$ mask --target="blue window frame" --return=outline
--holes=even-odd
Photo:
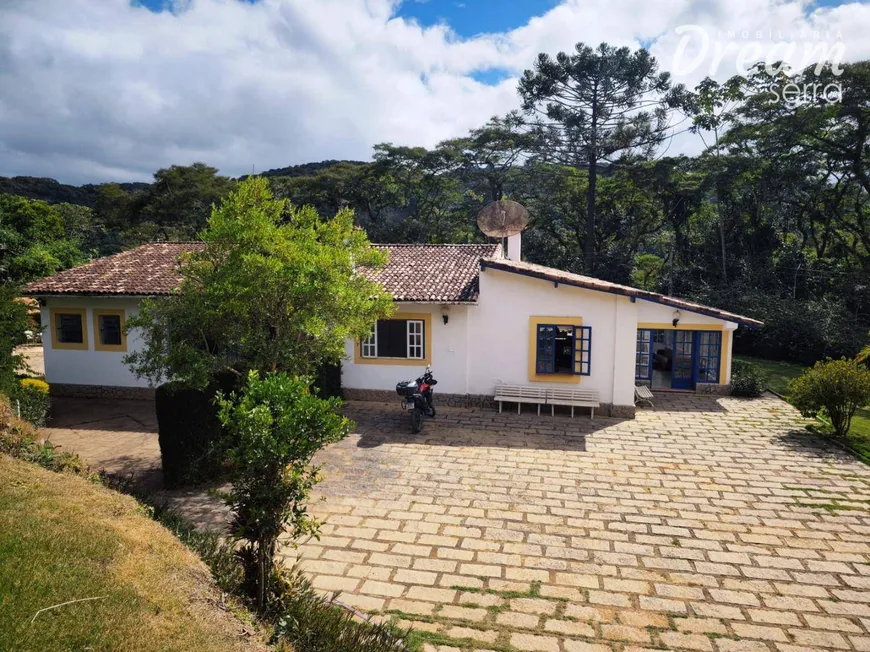
[[[720,375],[720,368],[722,333],[717,331],[701,331],[697,333],[697,383],[718,383]]]
[[[553,325],[538,325],[537,330],[536,371],[538,374],[556,373],[555,362],[555,335],[557,328]]]
[[[647,380],[651,381],[652,375],[653,349],[653,343],[652,341],[653,331],[648,329],[638,329],[637,334],[636,357],[636,367],[635,374],[636,380]]]
[[[553,324],[541,324],[537,326],[536,347],[536,374],[567,374],[589,376],[591,372],[591,350],[592,332],[591,327]]]

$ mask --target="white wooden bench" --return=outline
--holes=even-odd
[[[600,406],[599,393],[594,390],[575,389],[567,388],[551,388],[547,390],[547,403],[551,405],[551,415],[554,415],[554,406],[559,405],[570,406],[572,419],[574,416],[574,407],[587,407],[591,408],[591,418],[594,418],[594,409]]]
[[[652,400],[654,397],[649,387],[645,385],[635,385],[635,405],[641,402],[645,402],[649,404],[650,407],[655,407]]]
[[[499,384],[495,386],[495,393],[494,400],[498,401],[499,405],[499,412],[502,413],[502,402],[516,402],[518,414],[521,412],[522,403],[537,404],[538,408],[538,415],[540,415],[540,408],[542,404],[546,404],[547,400],[546,389],[542,388],[519,385]]]

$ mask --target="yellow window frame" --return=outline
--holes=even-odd
[[[127,339],[125,331],[125,310],[121,309],[93,309],[94,347],[95,351],[114,352],[127,352]],[[117,316],[120,318],[121,338],[121,345],[112,345],[102,344],[100,340],[100,326],[99,321],[101,316]]]
[[[425,366],[431,364],[432,356],[432,313],[413,313],[399,312],[392,315],[387,319],[394,320],[409,320],[424,321],[424,358],[396,358],[378,357],[374,358],[362,356],[362,340],[356,340],[354,348],[354,364],[373,365],[414,366]]]
[[[59,308],[50,308],[51,343],[53,349],[62,350],[88,350],[88,333],[86,317],[86,309],[82,308]],[[57,336],[59,323],[58,319],[60,315],[77,315],[80,317],[82,330],[82,343],[67,343],[59,342]]]

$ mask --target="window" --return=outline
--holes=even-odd
[[[120,352],[127,352],[126,337],[124,330],[125,314],[123,310],[102,310],[94,309],[93,314],[93,321],[95,344],[95,350],[99,351]]]
[[[698,334],[698,373],[697,382],[702,383],[718,383],[720,375],[721,343],[722,332],[702,331]]]
[[[87,334],[85,326],[85,309],[61,308],[51,310],[52,349],[84,350],[88,349]]]
[[[425,361],[428,356],[428,350],[429,344],[427,335],[429,315],[421,315],[421,319],[399,318],[378,321],[369,336],[360,342],[360,358],[364,360],[379,359],[404,359]]]
[[[536,374],[559,374],[588,376],[591,372],[591,327],[553,324],[538,324],[536,336],[535,369]]]
[[[651,376],[652,346],[652,341],[653,331],[645,329],[639,329],[637,333],[636,358],[636,379],[649,380]]]
[[[84,342],[83,326],[81,316],[76,314],[62,314],[57,315],[57,342],[67,344],[80,344]]]

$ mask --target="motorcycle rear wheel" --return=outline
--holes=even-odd
[[[419,408],[415,408],[415,409],[411,411],[411,422],[412,430],[416,434],[422,431],[423,425],[423,412]]]

